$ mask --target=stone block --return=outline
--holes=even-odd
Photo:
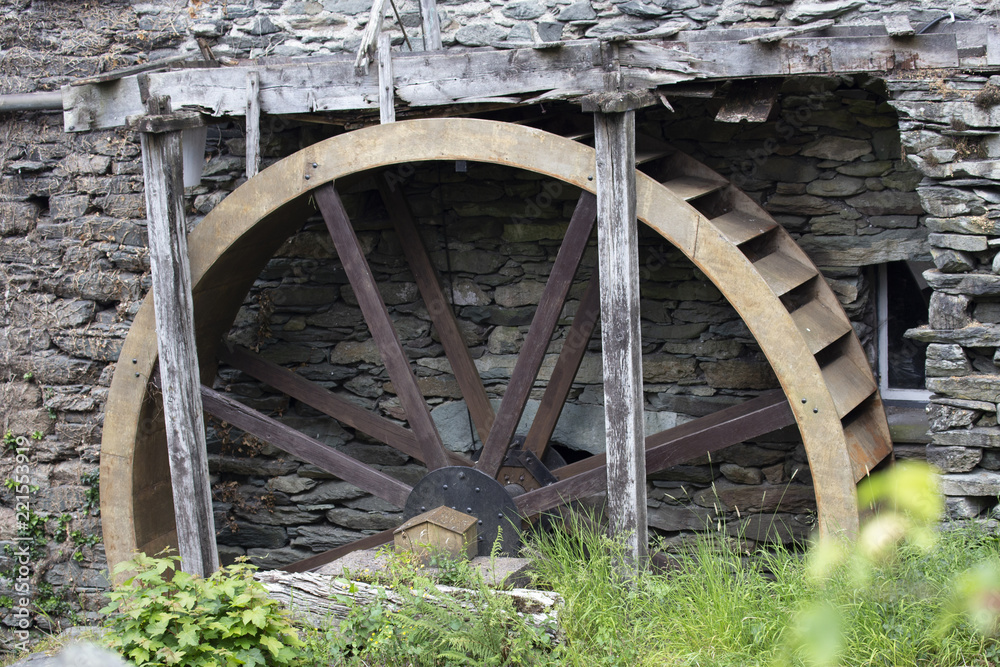
[[[801,156],[808,157],[815,157],[825,160],[832,160],[848,162],[872,152],[872,145],[867,141],[835,136],[827,136],[809,144],[799,152]]]
[[[937,432],[970,427],[982,413],[981,411],[961,408],[937,403],[930,403],[927,408],[930,420],[930,429]],[[984,403],[994,408],[993,404]]]
[[[523,280],[516,283],[497,287],[494,293],[494,300],[502,307],[516,307],[528,305],[537,305],[546,285],[540,282],[528,280]]]
[[[732,482],[741,484],[758,485],[763,483],[765,478],[761,469],[753,467],[745,467],[730,463],[725,463],[720,466],[720,471],[726,479]]]
[[[969,375],[972,371],[971,365],[961,345],[953,344],[932,343],[928,345],[926,353],[925,372],[928,377],[947,377],[961,375]]]
[[[971,471],[977,466],[982,457],[982,449],[971,447],[939,446],[927,445],[927,461],[945,473],[963,473]]]
[[[961,216],[943,218],[933,217],[925,217],[923,225],[933,232],[952,233],[986,234],[995,235],[1000,233],[1000,220],[993,220],[984,215],[975,217]]]
[[[923,273],[924,278],[933,289],[951,294],[964,294],[972,296],[1000,296],[1000,276],[989,274],[953,274],[932,270],[928,270]]]
[[[248,547],[271,548],[283,547],[287,541],[287,534],[285,528],[273,525],[261,525],[244,522],[236,522],[232,524],[225,523],[216,527],[216,541],[221,544],[246,548]]]
[[[316,506],[337,503],[362,496],[364,492],[353,485],[342,481],[327,481],[306,492],[292,496],[293,502],[305,506]]]
[[[814,195],[824,197],[846,197],[858,194],[866,190],[865,183],[863,179],[840,175],[831,179],[823,180],[814,180],[808,183],[806,187],[806,192],[810,195]]]
[[[648,508],[647,513],[647,522],[649,526],[666,532],[683,531],[702,531],[714,524],[714,512],[710,509],[694,506],[690,507],[686,506],[664,504],[656,508]]]
[[[935,292],[931,295],[929,307],[929,324],[932,329],[957,329],[962,328],[971,323],[968,311],[971,300],[968,296],[959,294],[949,294],[941,292]]]
[[[771,544],[805,544],[814,530],[815,526],[802,520],[797,515],[788,513],[761,513],[745,516],[740,520],[727,522],[726,529],[731,536],[739,539]]]
[[[966,519],[978,517],[995,504],[995,499],[976,497],[949,497],[945,499],[945,514],[948,519]]]
[[[927,390],[954,398],[1000,403],[1000,383],[997,375],[968,375],[970,376],[947,378],[927,378]]]
[[[865,5],[863,0],[833,0],[821,2],[798,2],[785,12],[785,18],[795,23],[804,23],[824,19],[834,18]]]
[[[346,545],[366,536],[360,532],[327,525],[318,525],[314,526],[303,526],[290,530],[289,534],[295,534],[290,546],[310,549],[317,552],[324,551]]]
[[[928,236],[928,242],[933,246],[969,252],[979,252],[987,250],[988,246],[986,236],[963,234],[931,233]]]
[[[727,510],[732,511],[738,510],[743,513],[760,513],[769,514],[778,511],[793,513],[815,511],[815,495],[812,487],[796,484],[773,486],[766,484],[752,486],[735,484],[727,481],[717,481],[713,488],[705,489],[695,495],[695,502],[700,506],[710,508],[720,505]]]
[[[593,8],[592,4],[589,0],[585,0],[570,4],[561,8],[557,16],[558,20],[567,22],[572,21],[588,21],[597,18],[597,14]]]
[[[990,448],[1000,448],[1000,429],[983,427],[953,430],[932,433],[932,444],[946,446],[956,446]]]
[[[386,530],[394,528],[404,522],[402,513],[371,512],[342,507],[327,510],[325,517],[328,521],[341,527],[358,530]]]
[[[946,496],[966,496],[995,497],[1000,496],[1000,472],[984,470],[962,474],[946,474],[941,477],[941,491]]]

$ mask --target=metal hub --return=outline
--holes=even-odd
[[[478,555],[485,556],[490,555],[494,543],[500,534],[500,550],[503,555],[516,556],[520,546],[519,538],[521,519],[513,499],[499,482],[481,472],[469,467],[451,466],[432,471],[413,487],[404,507],[404,516],[406,520],[443,505],[477,517]]]

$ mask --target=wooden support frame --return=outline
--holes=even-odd
[[[625,543],[631,571],[643,568],[647,557],[648,531],[646,513],[646,461],[644,453],[644,406],[641,339],[639,323],[639,281],[636,201],[635,110],[595,114],[595,130],[598,248],[601,304],[607,462],[607,494],[612,528]]]
[[[383,32],[379,37],[377,50],[378,68],[380,123],[394,123],[396,118],[395,111],[394,88],[390,36]]]
[[[436,0],[420,0],[424,51],[430,51],[439,50],[443,47],[440,28],[440,22],[436,5]]]
[[[246,163],[245,171],[248,179],[253,177],[259,172],[261,147],[259,83],[259,73],[250,71],[247,75],[246,108],[245,159]]]
[[[205,577],[219,568],[209,475],[195,336],[193,304],[183,197],[181,131],[166,123],[168,130],[161,132],[142,132],[140,136],[147,208],[149,246],[163,407],[179,554],[183,571]],[[169,99],[151,97],[148,107],[151,115],[161,117],[170,113]]]

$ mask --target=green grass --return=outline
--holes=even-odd
[[[805,557],[785,549],[742,554],[733,540],[708,534],[676,559],[676,569],[664,574],[643,574],[630,582],[622,581],[615,568],[622,555],[614,542],[587,529],[575,528],[536,537],[532,547],[539,586],[549,586],[565,595],[566,607],[560,618],[568,639],[566,665],[929,665],[1000,665],[1000,646],[996,640],[979,634],[962,615],[949,615],[955,604],[955,581],[966,570],[1000,555],[998,541],[969,527],[948,534],[930,552],[903,545],[892,558],[877,563],[848,558],[827,577],[815,578]]]

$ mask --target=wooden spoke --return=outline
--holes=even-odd
[[[709,452],[717,450],[795,423],[794,417],[782,391],[773,391],[741,404],[647,437],[645,441],[647,474],[656,472]],[[606,484],[606,456],[601,454],[552,471],[561,480],[553,484],[527,493],[514,499],[521,513],[531,514],[547,510],[568,500],[578,499],[602,490]]]
[[[305,461],[313,464],[349,483],[401,508],[405,505],[411,487],[334,449],[240,403],[202,384],[201,395],[205,411]]]
[[[490,476],[496,476],[522,414],[575,274],[587,245],[596,220],[596,196],[584,191],[579,199],[533,319],[499,409],[493,428],[484,444],[483,452],[475,467]]]
[[[288,572],[304,572],[316,569],[356,551],[376,548],[392,541],[395,529],[390,529],[362,538],[356,541],[318,554],[283,567],[281,569]]]
[[[535,419],[532,424],[525,441],[524,448],[532,452],[539,460],[543,458],[575,377],[583,358],[600,314],[600,282],[596,270],[582,298],[543,396]]]
[[[314,189],[314,197],[321,212],[366,321],[391,379],[395,387],[409,424],[423,451],[422,459],[430,470],[449,465],[447,453],[417,383],[416,377],[393,326],[386,306],[378,290],[372,273],[342,202],[332,182]]]
[[[377,184],[421,294],[466,402],[473,422],[482,442],[486,442],[494,421],[495,415],[476,367],[460,331],[449,301],[442,292],[438,278],[418,232],[408,205],[401,190],[393,187],[383,178],[377,178]]]
[[[231,366],[336,419],[342,423],[421,461],[423,453],[413,432],[385,418],[368,411],[285,368],[267,360],[244,348],[224,345],[220,346],[220,359]],[[472,462],[457,453],[449,452],[450,465],[472,466]]]

